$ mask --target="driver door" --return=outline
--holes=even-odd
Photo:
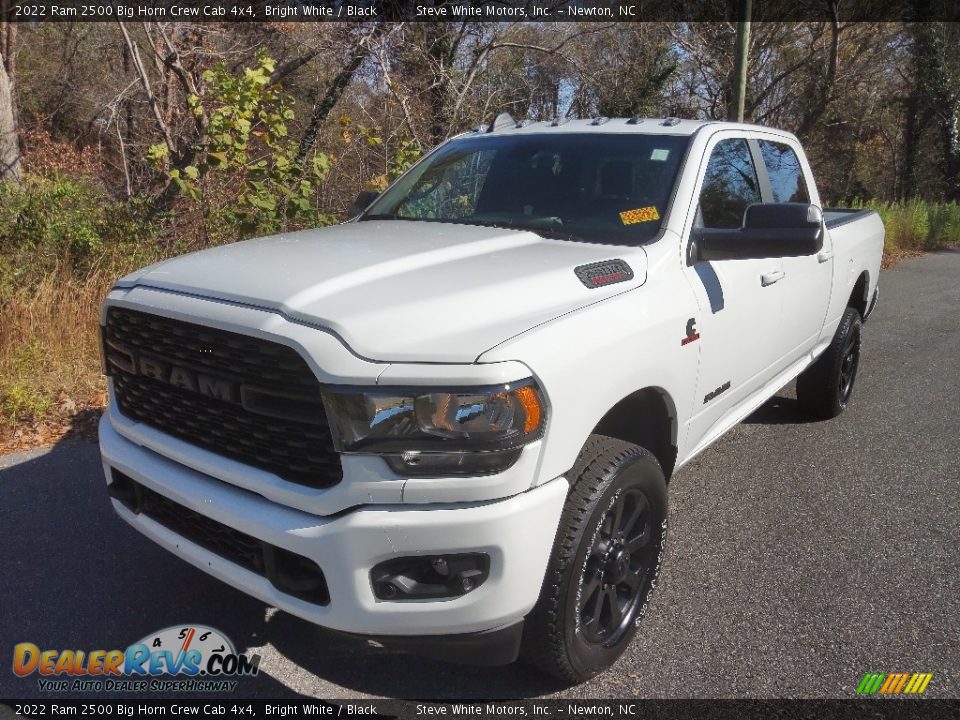
[[[779,327],[782,313],[783,259],[775,257],[764,259],[740,259],[687,262],[685,271],[700,308],[694,327],[700,347],[700,362],[697,388],[688,429],[688,440],[691,447],[698,448],[715,437],[736,420],[736,408],[771,379],[775,362],[779,354]],[[697,228],[740,228],[746,206],[762,202],[756,159],[746,137],[722,133],[708,147],[706,161],[702,167],[698,203],[693,222],[687,232],[688,241]]]

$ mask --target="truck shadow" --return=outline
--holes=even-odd
[[[324,680],[360,693],[400,699],[470,700],[535,697],[560,691],[566,686],[520,663],[499,667],[482,667],[461,665],[390,651],[364,640],[325,630],[285,613],[277,612],[269,622],[269,638],[277,650],[294,663]]]
[[[97,445],[69,436],[47,451],[12,462],[0,456],[0,547],[4,548],[0,589],[0,656],[10,661],[15,643],[31,642],[43,649],[122,649],[157,630],[181,624],[203,624],[217,628],[233,640],[238,652],[259,653],[263,658],[259,675],[239,679],[236,691],[227,697],[296,698],[371,695],[399,698],[476,698],[523,697],[558,691],[562,686],[524,667],[476,668],[417,658],[379,648],[358,639],[322,629],[283,612],[279,612],[197,570],[135,532],[114,514],[107,495]],[[0,698],[56,697],[39,691],[36,674],[23,678],[0,672]],[[177,694],[181,697],[216,698],[216,694]],[[82,694],[90,698],[116,696],[104,692]]]
[[[269,638],[277,650],[294,663],[320,678],[358,693],[394,698],[474,700],[481,699],[534,697],[562,690],[565,686],[520,663],[504,667],[477,667],[439,661],[384,649],[370,642],[322,629],[286,613],[278,612],[269,620]]]
[[[201,573],[139,535],[114,514],[107,495],[96,444],[68,437],[43,454],[12,465],[0,456],[0,547],[4,548],[0,589],[0,655],[10,663],[15,643],[32,642],[42,649],[120,650],[161,629],[182,624],[204,624],[218,629],[231,638],[238,652],[261,652],[267,633],[264,605]],[[0,674],[0,698],[106,697],[129,696],[130,692],[46,693],[39,691],[36,674],[21,679],[9,671]],[[239,678],[237,690],[228,697],[299,697],[294,691],[262,671],[257,677]],[[217,693],[178,693],[179,697],[217,698]]]
[[[779,425],[786,424],[804,424],[816,421],[805,414],[795,396],[795,384],[791,383],[768,400],[759,408],[741,422],[745,424]]]

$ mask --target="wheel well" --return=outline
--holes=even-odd
[[[677,456],[676,437],[676,414],[672,400],[665,392],[656,388],[646,388],[635,392],[620,401],[606,413],[592,432],[639,445],[650,451],[657,459],[667,479],[672,475]]]
[[[869,285],[867,272],[862,272],[855,285],[848,301],[847,306],[858,310],[862,319],[865,317],[868,306],[868,289]]]

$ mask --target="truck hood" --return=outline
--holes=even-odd
[[[326,328],[337,334],[357,356],[383,362],[471,362],[491,347],[539,324],[642,284],[646,277],[646,254],[640,249],[547,239],[530,232],[468,225],[407,221],[368,221],[285,234],[212,248],[159,263],[123,278],[121,286],[140,285],[262,307],[280,312],[290,319]],[[619,257],[627,260],[635,275],[630,281],[587,289],[573,270],[578,266]]]

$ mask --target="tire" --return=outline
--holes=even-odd
[[[581,682],[610,667],[623,653],[633,639],[638,622],[644,615],[662,563],[667,524],[667,493],[665,477],[655,457],[642,447],[604,436],[592,435],[584,446],[570,475],[573,480],[560,521],[539,600],[525,622],[522,652],[523,658],[546,673],[572,683]]]
[[[804,412],[810,416],[819,419],[828,419],[836,417],[845,410],[851,397],[860,361],[861,347],[862,320],[857,309],[847,307],[831,343],[821,357],[797,378],[797,399]]]

